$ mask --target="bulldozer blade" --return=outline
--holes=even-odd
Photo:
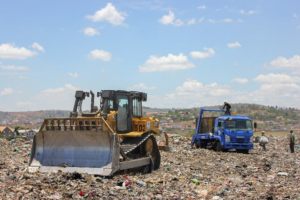
[[[169,142],[167,133],[165,132],[163,132],[165,137],[165,145],[158,145],[159,150],[165,151],[169,151],[170,150],[169,146]]]
[[[29,165],[29,172],[39,171],[44,172],[52,172],[55,170],[61,170],[64,172],[73,172],[93,174],[108,176],[118,171],[120,167],[119,162],[120,152],[119,139],[118,135],[112,133],[107,131],[96,130],[92,131],[87,131],[71,130],[69,131],[39,131],[34,137]]]

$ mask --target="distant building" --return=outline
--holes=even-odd
[[[170,124],[170,128],[180,129],[184,127],[183,126],[182,124]]]
[[[267,125],[274,126],[275,124],[275,122],[273,121],[266,121],[264,122],[266,126]]]
[[[22,136],[30,136],[28,137],[32,136],[32,137],[40,130],[36,129],[31,129],[27,130],[18,130],[18,134]]]
[[[14,129],[11,128],[7,126],[0,126],[0,134],[4,136],[5,137],[12,137],[16,134],[14,134]]]

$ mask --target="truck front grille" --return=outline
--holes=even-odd
[[[232,138],[230,139],[231,143],[249,143],[250,141],[250,140],[248,137],[247,139],[243,138]]]

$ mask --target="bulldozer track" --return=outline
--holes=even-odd
[[[129,153],[138,147],[148,138],[152,135],[154,134],[152,133],[147,133],[145,134],[144,134],[140,137],[136,137],[126,138],[124,139],[121,145],[121,149],[125,152],[123,153],[127,154]]]

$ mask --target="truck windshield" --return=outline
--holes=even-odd
[[[248,131],[253,130],[252,125],[252,124],[251,120],[237,119],[231,119],[230,121],[230,119],[225,121],[225,128],[229,130],[239,130]]]

